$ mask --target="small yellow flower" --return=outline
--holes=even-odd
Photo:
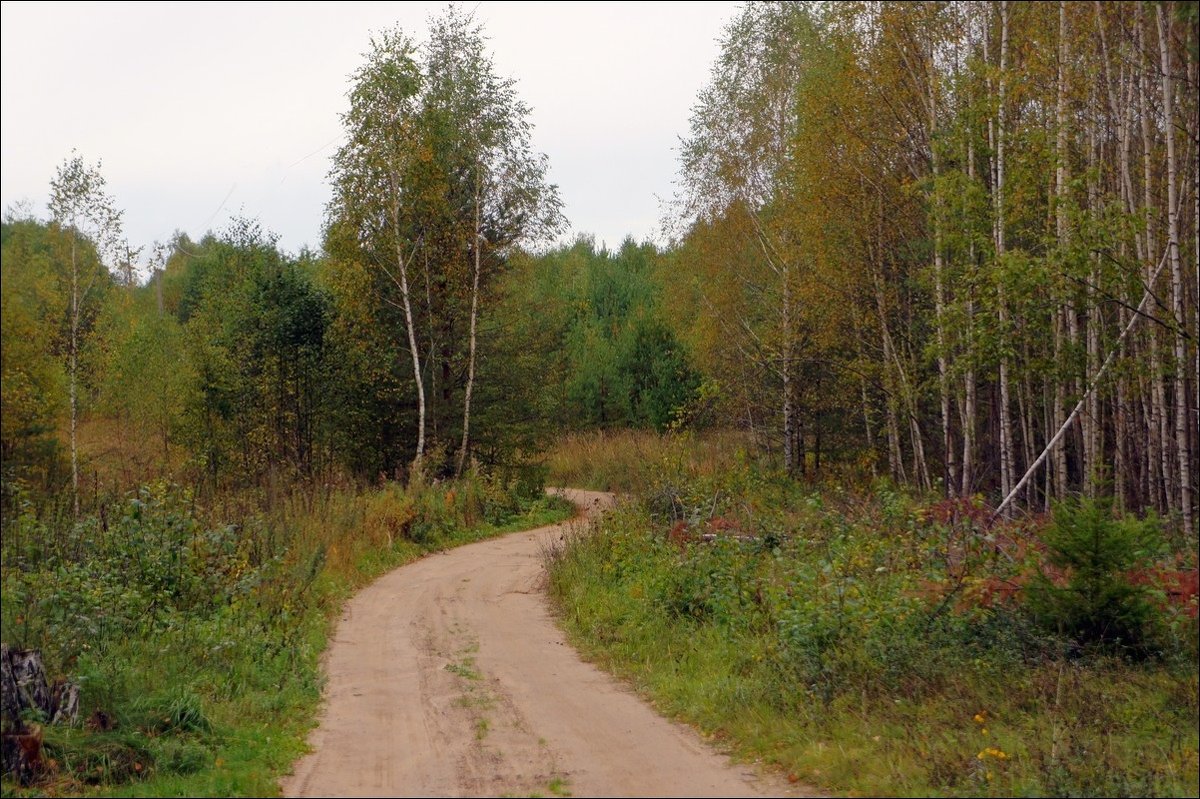
[[[977,713],[974,717],[974,721],[980,724],[985,724],[985,712],[980,712],[982,713]]]
[[[981,729],[981,734],[985,736],[988,735],[988,731],[986,727],[982,728]]]

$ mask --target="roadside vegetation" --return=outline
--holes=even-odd
[[[73,523],[48,521],[26,512],[4,531],[2,613],[6,644],[40,651],[50,675],[69,675],[81,688],[80,725],[40,725],[39,778],[32,793],[100,792],[127,795],[274,795],[278,779],[301,753],[320,698],[319,657],[344,599],[378,575],[433,551],[564,519],[574,510],[566,501],[543,496],[539,485],[505,484],[491,477],[471,475],[459,481],[356,491],[346,488],[285,497],[242,514],[197,502],[187,490],[164,483],[145,487]]]
[[[696,725],[744,758],[762,758],[793,778],[827,790],[865,795],[1101,795],[1188,796],[1198,791],[1196,535],[1169,534],[1159,522],[1116,516],[1098,503],[1064,503],[1050,516],[992,525],[982,499],[942,500],[912,494],[888,484],[801,483],[754,462],[740,449],[717,464],[698,456],[715,442],[693,447],[676,437],[640,436],[639,450],[659,453],[623,505],[562,546],[550,558],[552,595],[573,641],[596,662],[629,680],[664,712]],[[570,447],[581,459],[573,466],[603,476],[624,461],[594,462],[609,443],[592,441]]]

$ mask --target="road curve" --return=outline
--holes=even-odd
[[[281,783],[285,796],[516,796],[570,794],[577,796],[775,796],[798,792],[796,787],[715,753],[692,729],[664,719],[615,679],[580,659],[553,621],[544,591],[543,547],[562,536],[570,523],[509,535],[436,554],[390,572],[349,600],[324,660],[328,678],[320,720],[309,741],[311,750]],[[589,514],[611,503],[612,495],[568,489],[565,495]]]

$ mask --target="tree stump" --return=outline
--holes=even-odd
[[[79,711],[79,686],[63,680],[50,684],[39,651],[11,649],[5,644],[0,644],[0,756],[4,774],[12,776],[20,785],[29,785],[42,770],[43,762],[41,755],[42,733],[40,723],[76,723]]]

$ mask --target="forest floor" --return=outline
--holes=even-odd
[[[426,558],[385,575],[349,601],[326,654],[327,685],[319,725],[310,737],[311,750],[281,784],[286,796],[515,796],[576,795],[711,796],[808,795],[807,790],[720,754],[691,728],[666,720],[622,683],[579,658],[555,623],[545,591],[544,551],[567,532],[567,523],[504,536]],[[567,489],[566,495],[588,516],[612,502],[611,494]]]

